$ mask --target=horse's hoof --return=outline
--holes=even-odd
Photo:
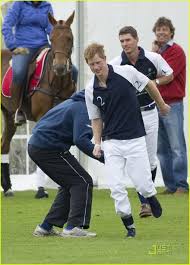
[[[5,193],[4,191],[4,196],[7,197],[13,197],[14,196],[14,192],[10,189],[8,189]]]

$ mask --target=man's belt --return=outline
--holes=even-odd
[[[154,109],[156,105],[155,103],[151,104],[146,106],[140,107],[141,111],[146,111]]]

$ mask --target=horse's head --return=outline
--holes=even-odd
[[[73,35],[70,27],[73,21],[75,12],[73,12],[71,16],[65,21],[61,20],[57,21],[49,12],[48,16],[49,20],[53,27],[50,38],[53,56],[54,57],[53,62],[53,69],[56,75],[62,76],[67,74],[67,73],[71,71],[71,56],[73,45]]]

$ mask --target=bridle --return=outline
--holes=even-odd
[[[65,51],[59,50],[54,50],[52,49],[53,56],[55,59],[55,55],[58,53],[63,55],[67,58],[66,63],[66,71],[67,71],[66,73],[71,71],[72,67],[71,57],[73,45],[72,45],[71,49],[70,49],[67,54]],[[63,29],[68,29],[69,31],[71,30],[69,26],[65,25],[56,25],[54,28],[54,30],[58,29],[65,30]],[[50,39],[51,41],[51,38]]]
[[[50,49],[46,59],[46,63],[44,64],[48,67],[47,68],[45,72],[45,66],[41,79],[42,81],[44,77],[47,70],[48,72],[47,79],[48,87],[47,85],[48,89],[46,87],[45,89],[41,87],[35,87],[35,88],[30,95],[31,96],[37,91],[47,95],[53,98],[55,102],[56,101],[63,101],[68,99],[59,94],[62,92],[63,88],[63,87],[60,86],[59,89],[54,90],[53,88],[55,87],[54,83],[56,79],[56,78],[60,78],[62,85],[64,82],[64,80],[63,80],[65,76],[57,77],[53,70],[53,50]],[[70,70],[66,73],[71,75],[72,63],[70,58],[67,59],[70,60],[69,66],[70,64]],[[53,73],[52,78],[49,77],[50,73]]]
[[[63,80],[67,74],[71,74],[72,66],[71,56],[73,47],[71,47],[70,51],[66,53],[67,52],[58,49],[56,50],[57,49],[54,50],[51,48],[47,56],[46,60],[46,64],[47,68],[46,71],[48,71],[48,76],[47,74],[48,80],[47,78],[48,85],[48,89],[45,89],[40,87],[36,87],[32,94],[36,91],[40,92],[54,98],[54,102],[56,100],[60,100],[62,101],[66,99],[68,99],[59,94],[62,92],[63,88],[62,86],[58,86],[60,87],[58,89],[54,89],[56,85],[55,86],[56,79],[55,81],[56,77],[61,83],[62,85],[64,82],[64,80]],[[53,68],[53,61],[55,57],[56,54],[60,54],[64,55],[67,59],[66,64],[66,75],[60,77],[56,76],[56,75]],[[71,29],[66,25],[57,25],[53,28],[56,29],[62,29],[67,28]],[[41,80],[44,78],[45,72],[45,68],[44,71],[42,75]],[[51,75],[51,79],[50,77]]]
[[[55,54],[59,53],[65,55],[63,56],[68,57],[66,61],[66,67],[67,73],[70,72],[71,72],[72,68],[71,53],[73,52],[71,51],[70,50],[69,57],[65,52],[57,50],[53,51],[52,49],[52,52],[55,58]]]

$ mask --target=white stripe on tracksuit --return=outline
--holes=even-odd
[[[79,172],[77,172],[75,168],[68,162],[70,161],[68,161],[61,155],[60,155],[63,160],[68,164],[79,177],[83,179],[83,181],[87,184],[86,197],[86,202],[84,212],[83,227],[85,224],[86,212],[87,210],[88,196],[89,185],[83,176],[80,175]]]

